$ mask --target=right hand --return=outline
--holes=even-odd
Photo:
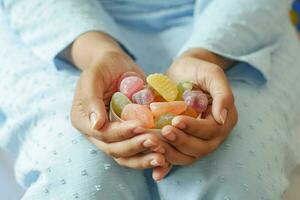
[[[86,53],[91,50],[87,44],[91,37],[98,36],[96,32],[91,34],[83,36],[75,41],[71,50],[71,57],[77,58],[70,61],[80,68],[84,69],[78,81],[72,107],[71,116],[72,124],[81,132],[87,136],[87,138],[101,150],[112,157],[118,163],[123,166],[140,169],[157,167],[158,166],[166,166],[165,159],[161,152],[163,151],[162,146],[163,141],[158,138],[158,136],[147,132],[141,126],[140,121],[112,122],[108,122],[107,110],[111,96],[117,89],[118,81],[123,74],[127,72],[132,72],[141,78],[145,79],[144,73],[130,58],[122,49],[117,46],[115,42],[111,42],[112,47],[107,52],[100,48],[99,54],[95,53],[98,57],[93,59],[93,62],[87,63],[88,59],[84,54],[90,56],[94,52]],[[104,42],[107,47],[112,39],[111,38]],[[80,41],[83,41],[84,48],[80,51],[79,47],[81,46]],[[142,152],[151,150],[150,153],[144,154]],[[92,38],[92,44],[93,46],[96,38]],[[109,37],[105,34],[104,38]],[[77,53],[81,55],[72,55]]]

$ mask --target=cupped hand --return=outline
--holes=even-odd
[[[118,83],[121,76],[134,74],[144,79],[145,77],[144,73],[122,49],[106,34],[92,32],[84,35],[75,41],[68,53],[71,54],[66,58],[75,65],[84,70],[83,71],[78,81],[72,105],[71,116],[72,123],[74,127],[87,136],[87,138],[101,150],[112,157],[118,163],[123,166],[140,169],[151,168],[158,166],[166,166],[165,158],[162,154],[163,150],[161,146],[162,140],[156,135],[148,132],[142,128],[142,124],[138,121],[113,122],[109,122],[107,113],[110,99],[113,93],[117,91]],[[105,47],[106,51],[100,47]],[[146,151],[150,153],[143,153]]]
[[[169,69],[167,73],[170,78],[176,82],[183,81],[191,81],[202,90],[210,94],[213,100],[212,103],[202,117],[197,119],[186,116],[177,116],[172,121],[172,125],[166,126],[162,129],[162,135],[172,146],[185,155],[193,157],[194,158],[185,164],[189,164],[214,151],[226,138],[236,124],[238,119],[237,110],[234,103],[234,98],[225,74],[222,68],[214,63],[209,62],[189,54],[185,54],[174,62]]]

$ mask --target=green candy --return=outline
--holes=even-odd
[[[176,115],[169,113],[165,113],[167,114],[164,114],[160,116],[156,119],[155,120],[154,125],[156,129],[160,129],[167,125],[171,125],[172,120],[175,116]]]
[[[126,105],[132,103],[128,98],[127,96],[126,96],[120,92],[117,92],[113,94],[111,101],[113,111],[120,117],[123,109]]]
[[[183,100],[182,96],[185,91],[188,90],[192,90],[193,88],[193,83],[192,83],[188,81],[181,81],[183,82],[179,82],[177,85],[178,94],[176,98],[177,102],[179,100]]]

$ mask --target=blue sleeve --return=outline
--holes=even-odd
[[[76,39],[80,35],[89,31],[102,31],[112,36],[112,37],[120,39],[117,27],[112,19],[103,8],[98,0],[3,0],[2,5],[5,11],[9,16],[12,28],[17,31],[25,44],[31,48],[34,53],[44,60],[48,61],[52,60],[55,56]],[[126,46],[126,42],[121,40],[119,42]]]
[[[266,81],[270,76],[271,72],[272,60],[271,56],[273,51],[277,48],[278,42],[284,31],[281,25],[289,23],[288,13],[290,6],[289,1],[279,0],[209,0],[197,0],[194,12],[194,29],[192,35],[185,44],[180,53],[182,53],[190,48],[203,48],[218,54],[244,63],[240,67],[247,67],[243,70],[239,69],[239,72],[233,73],[241,79],[248,79],[253,70],[260,74]]]

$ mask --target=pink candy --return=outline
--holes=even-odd
[[[183,94],[183,98],[186,104],[194,109],[199,113],[204,112],[206,109],[208,104],[208,100],[207,95],[200,91],[185,91]]]
[[[133,102],[139,104],[144,105],[148,105],[153,102],[155,97],[152,91],[150,90],[152,89],[147,88],[142,90],[141,90],[137,92],[134,94],[133,94],[132,98]]]
[[[131,99],[132,95],[137,92],[143,89],[144,87],[144,81],[140,78],[136,76],[128,76],[130,77],[125,77],[121,82],[119,87],[119,91],[125,95],[130,99]]]

